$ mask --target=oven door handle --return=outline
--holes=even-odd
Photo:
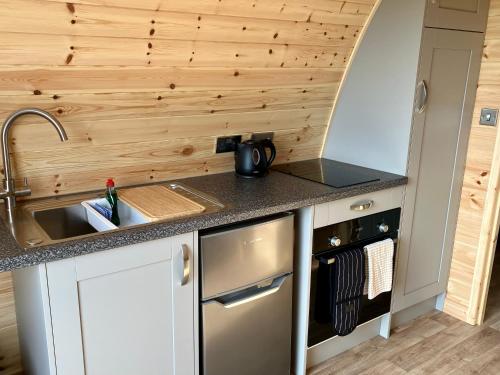
[[[313,254],[313,258],[320,262],[325,264],[330,265],[335,263],[335,255],[340,254],[346,252],[355,248],[363,247],[369,244],[391,239],[396,247],[399,241],[397,237],[386,236],[382,238],[373,239],[367,243],[362,246],[356,243],[351,244],[347,245],[340,249],[332,249],[323,251],[318,254]]]
[[[270,295],[274,294],[280,290],[285,281],[292,274],[286,274],[275,279],[268,285],[264,287],[253,288],[247,292],[242,293],[241,295],[235,298],[226,298],[222,297],[214,299],[214,301],[220,304],[225,308],[228,309],[232,308],[255,301]]]

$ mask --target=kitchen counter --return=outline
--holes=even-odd
[[[7,223],[0,221],[0,272],[31,266],[43,263],[158,239],[269,215],[277,213],[372,192],[406,184],[407,177],[381,172],[379,181],[338,189],[278,172],[272,170],[266,178],[254,179],[238,178],[233,172],[177,180],[175,181],[215,197],[221,201],[225,207],[219,211],[169,221],[152,223],[100,233],[89,236],[70,239],[48,245],[43,245],[24,248],[19,245],[12,235]]]

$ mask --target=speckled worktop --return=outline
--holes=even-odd
[[[217,212],[179,219],[174,221],[160,222],[95,234],[87,237],[69,240],[59,243],[28,248],[23,248],[16,242],[4,221],[0,222],[0,272],[100,251],[176,235],[192,231],[204,229],[255,218],[326,202],[402,185],[407,183],[406,177],[380,172],[379,181],[338,189],[271,170],[268,176],[258,179],[245,179],[237,177],[234,173],[227,173],[196,177],[176,181],[217,198],[226,206]]]

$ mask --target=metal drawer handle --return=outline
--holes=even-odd
[[[427,104],[428,98],[428,89],[427,84],[425,80],[422,80],[418,85],[418,90],[421,96],[420,104],[418,108],[416,108],[416,113],[420,114],[424,112]]]
[[[280,277],[274,280],[268,287],[263,288],[262,287],[263,291],[256,293],[252,293],[245,297],[238,299],[225,302],[221,299],[215,299],[215,301],[223,305],[224,308],[229,309],[260,299],[270,295],[274,294],[279,291],[286,279],[286,278],[290,276],[289,274]]]
[[[183,266],[182,273],[181,286],[182,286],[186,285],[189,281],[190,273],[190,263],[189,248],[186,244],[182,244],[182,252]]]
[[[350,206],[350,209],[353,211],[364,211],[369,209],[374,205],[374,201],[372,200],[368,200],[368,201],[357,203],[354,204]]]

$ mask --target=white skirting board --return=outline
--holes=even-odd
[[[391,327],[396,327],[408,323],[408,322],[436,309],[439,304],[439,296],[428,299],[428,300],[392,315],[389,313],[358,326],[354,332],[347,336],[343,337],[337,336],[307,349],[307,369],[321,363],[374,337],[379,336],[389,340]]]
[[[391,326],[392,328],[400,326],[407,323],[412,320],[418,318],[418,317],[435,310],[438,304],[439,300],[438,301],[439,296],[437,297],[433,297],[420,303],[406,309],[400,311],[396,313],[392,314],[391,321]]]
[[[442,312],[444,311],[444,306],[446,299],[446,292],[439,294],[436,298],[436,303],[435,307],[437,311],[438,310]]]
[[[390,315],[389,313],[357,326],[356,330],[349,335],[343,337],[337,336],[318,344],[308,349],[307,354],[307,368],[317,365],[372,338],[378,336],[384,336],[388,327],[387,323]],[[384,333],[380,331],[384,329]]]

